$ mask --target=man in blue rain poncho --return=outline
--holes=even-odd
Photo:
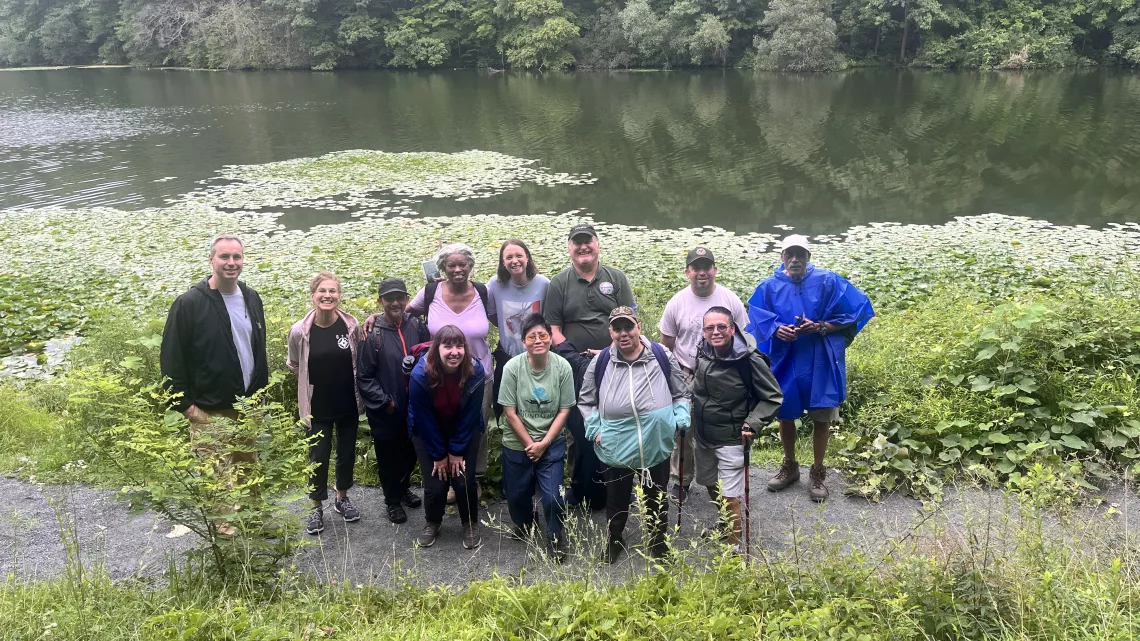
[[[796,420],[806,413],[814,425],[810,496],[813,501],[820,502],[828,498],[823,461],[831,424],[839,420],[838,408],[846,396],[845,348],[875,313],[867,296],[841,276],[810,263],[811,255],[807,237],[791,234],[781,242],[781,265],[758,286],[749,301],[749,331],[755,336],[759,349],[770,356],[772,372],[779,382],[784,398],[778,415],[784,458],[780,471],[767,483],[769,491],[780,491],[800,479],[799,465],[795,458]]]

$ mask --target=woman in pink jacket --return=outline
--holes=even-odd
[[[335,475],[336,496],[332,507],[347,522],[359,521],[360,513],[347,496],[347,490],[352,487],[359,414],[362,408],[355,381],[355,369],[359,335],[357,319],[340,309],[341,291],[339,278],[331,272],[320,272],[311,280],[310,291],[313,308],[307,315],[292,326],[288,340],[288,367],[298,375],[298,404],[300,417],[305,423],[310,437],[315,437],[310,447],[309,458],[318,465],[310,479],[313,509],[308,518],[306,532],[315,535],[324,530],[323,501],[328,498],[328,473],[333,431],[337,432],[337,455]]]

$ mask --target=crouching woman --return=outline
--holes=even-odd
[[[409,392],[409,429],[424,477],[425,526],[416,541],[420,547],[431,547],[439,535],[445,510],[448,488],[453,488],[464,533],[463,546],[469,550],[479,547],[481,539],[478,529],[478,501],[475,470],[481,436],[485,428],[482,409],[485,372],[479,361],[473,359],[463,332],[455,325],[445,325],[436,332],[428,351],[411,372]]]
[[[625,549],[623,533],[627,521],[631,494],[636,477],[644,488],[646,509],[643,518],[649,533],[649,553],[658,559],[667,552],[665,536],[668,505],[663,496],[669,476],[669,461],[676,431],[688,429],[690,423],[689,396],[679,364],[668,349],[641,336],[639,321],[631,307],[617,307],[609,315],[609,328],[612,344],[594,357],[585,374],[578,406],[584,418],[587,438],[595,442],[598,457],[607,467],[604,474],[609,539],[605,555],[606,562],[614,563]]]

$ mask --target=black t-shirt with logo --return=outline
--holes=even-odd
[[[308,362],[309,380],[314,386],[311,408],[312,417],[316,420],[328,420],[352,415],[357,412],[352,356],[347,326],[343,319],[338,317],[335,323],[326,329],[314,324],[310,328]]]

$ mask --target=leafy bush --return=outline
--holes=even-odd
[[[43,482],[62,482],[78,480],[85,477],[90,458],[83,455],[76,446],[75,439],[69,438],[60,418],[35,405],[34,400],[27,394],[9,386],[0,386],[0,473],[11,474],[31,480]]]
[[[1000,478],[1018,482],[1024,470],[1035,462],[1077,462],[1082,473],[1105,479],[1114,468],[1139,472],[1140,402],[1135,383],[1140,373],[1140,304],[1134,295],[1098,296],[1087,290],[1065,290],[990,307],[964,293],[949,291],[877,321],[853,347],[849,361],[848,429],[840,437],[839,464],[853,474],[857,491],[868,496],[902,487],[922,495],[938,495],[947,472],[982,465],[995,470]]]
[[[293,416],[268,397],[280,382],[281,374],[273,375],[270,387],[238,402],[239,420],[217,419],[210,429],[192,435],[186,417],[167,408],[172,397],[157,381],[143,384],[110,369],[92,366],[73,369],[68,378],[69,392],[66,425],[98,454],[108,478],[117,485],[134,510],[158,513],[193,532],[205,546],[196,554],[218,580],[263,580],[275,572],[277,564],[291,553],[300,524],[287,505],[302,498],[310,470],[307,460],[308,442]],[[234,537],[221,537],[218,526],[224,522],[237,529]],[[256,460],[248,461],[242,455],[251,451],[258,453]]]

